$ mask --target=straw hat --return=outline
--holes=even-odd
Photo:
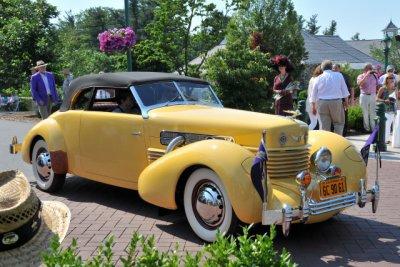
[[[44,67],[48,65],[48,64],[43,61],[44,60],[40,60],[36,62],[36,66],[34,68],[36,69],[40,67],[44,66]]]
[[[49,248],[51,236],[58,234],[60,242],[64,239],[69,226],[71,214],[67,206],[61,202],[55,201],[40,201],[31,187],[26,177],[19,171],[9,171],[0,173],[0,266],[38,266],[41,261],[41,253]]]

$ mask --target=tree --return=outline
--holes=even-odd
[[[99,51],[99,43],[96,37],[100,31],[118,23],[122,23],[119,15],[119,11],[115,9],[106,9],[100,8],[98,9],[89,9],[82,12],[75,16],[69,13],[59,20],[57,32],[59,41],[55,49],[56,69],[60,70],[64,68],[70,68],[75,77],[91,73],[97,73],[100,71],[121,71],[126,69],[126,55],[121,53],[110,54],[106,54]],[[91,18],[89,14],[96,14],[99,16]],[[101,24],[95,26],[96,21]]]
[[[222,14],[217,12],[215,4],[206,4],[206,0],[156,0],[157,6],[154,10],[154,19],[145,28],[145,35],[148,37],[137,44],[134,53],[137,68],[141,70],[162,71],[183,73],[188,74],[192,72],[188,62],[199,53],[204,53],[220,42],[224,32],[226,20]],[[202,24],[198,27],[194,26],[195,19],[200,20]]]
[[[325,30],[323,32],[324,35],[335,35],[337,28],[337,22],[334,20],[332,20],[329,27],[325,28]]]
[[[15,87],[21,87],[21,85],[29,81],[30,69],[37,60],[41,59],[47,62],[51,62],[54,58],[54,47],[57,40],[55,32],[55,27],[51,24],[50,20],[58,15],[56,8],[49,4],[44,0],[38,0],[34,3],[29,0],[2,0],[0,3],[0,81],[0,88]]]
[[[278,54],[282,54],[288,56],[296,68],[295,76],[301,72],[302,68],[301,62],[306,58],[307,54],[304,45],[304,41],[301,32],[301,19],[297,14],[291,0],[255,0],[250,3],[242,7],[232,19],[230,26],[238,30],[232,31],[227,36],[228,42],[233,42],[238,39],[243,45],[248,46],[249,42],[249,38],[252,33],[257,32],[261,34],[262,38],[260,46],[263,50],[273,56]]]
[[[396,70],[400,68],[400,42],[396,41],[396,38],[392,38],[391,45],[389,50],[388,59],[388,64],[390,64],[396,66]],[[385,62],[385,60],[384,51],[382,47],[378,47],[372,46],[370,49],[372,57],[381,62]]]
[[[272,103],[267,99],[267,89],[270,85],[269,80],[273,72],[269,65],[270,55],[259,50],[250,50],[247,46],[243,46],[240,40],[227,45],[226,49],[222,49],[217,52],[207,60],[204,66],[204,77],[211,82],[219,97],[223,102],[225,107],[254,111],[260,111],[267,112]]]
[[[98,34],[108,29],[125,27],[124,10],[110,8],[100,7],[96,7],[87,9],[80,13],[76,17],[76,26],[78,31],[81,36],[85,36],[84,42],[88,42],[91,47],[96,48],[98,47]]]
[[[142,40],[142,39],[146,38],[145,28],[154,18],[154,10],[157,6],[157,1],[155,0],[130,0],[130,4],[132,16],[132,25],[137,35],[138,41]]]
[[[358,40],[356,41],[360,40],[360,33],[356,32],[358,33],[355,33],[351,38],[351,40]]]
[[[311,34],[314,35],[316,35],[318,32],[320,28],[320,26],[317,26],[318,21],[317,19],[318,15],[316,14],[315,14],[310,17],[309,21],[306,22],[307,26],[306,27],[306,31]]]
[[[268,98],[268,92],[271,87],[273,78],[276,74],[269,64],[269,60],[272,55],[279,54],[288,55],[295,65],[298,73],[302,68],[301,61],[306,57],[306,53],[301,32],[301,19],[295,11],[292,2],[288,0],[257,0],[242,6],[232,18],[228,25],[227,32],[227,42],[226,49],[221,50],[206,60],[204,68],[204,76],[212,82],[219,96],[227,107],[266,112],[270,110],[272,99]]]

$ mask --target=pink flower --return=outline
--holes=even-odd
[[[99,33],[98,37],[99,43],[99,47],[100,51],[105,52],[114,52],[123,51],[128,49],[132,47],[136,44],[136,35],[134,31],[130,26],[126,28],[116,29],[112,29]]]

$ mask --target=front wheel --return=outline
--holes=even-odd
[[[42,190],[48,192],[55,192],[60,190],[63,186],[65,182],[66,174],[55,174],[51,165],[51,159],[47,144],[44,140],[38,140],[35,144],[33,148],[32,155],[32,162],[33,172],[37,183],[37,187]]]
[[[205,168],[201,168],[193,172],[190,176],[185,186],[184,195],[184,207],[186,216],[189,223],[194,232],[202,239],[209,242],[212,242],[216,240],[216,235],[218,230],[222,233],[230,233],[236,230],[236,227],[238,220],[232,208],[231,204],[224,186],[216,173],[209,169]]]

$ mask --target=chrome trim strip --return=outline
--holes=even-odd
[[[309,207],[311,216],[312,215],[317,215],[335,210],[336,210],[348,207],[356,204],[356,202],[357,198],[356,193],[351,193],[340,197],[329,200],[318,202],[315,201],[311,199],[309,202]]]

